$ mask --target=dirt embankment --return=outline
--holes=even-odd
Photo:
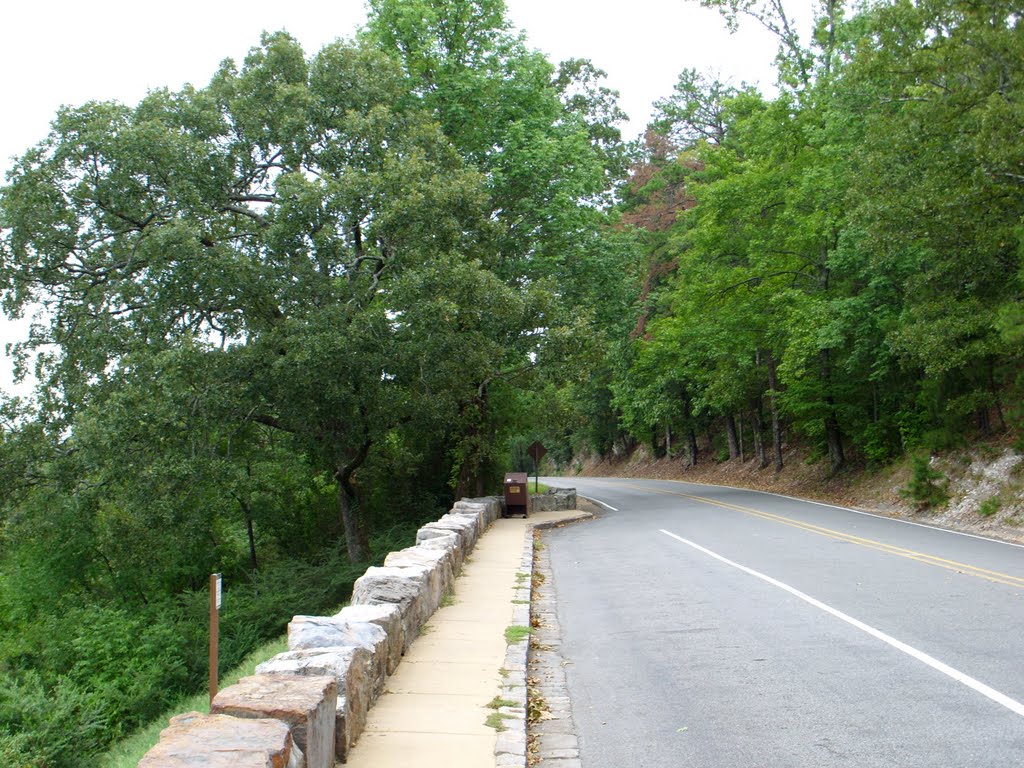
[[[684,458],[654,459],[642,445],[622,459],[585,457],[576,462],[579,476],[606,476],[681,480],[749,488],[822,501],[904,519],[917,521],[1024,544],[1024,457],[1007,443],[986,443],[932,457],[930,465],[944,476],[935,482],[947,489],[949,500],[942,508],[920,509],[901,493],[912,476],[908,459],[881,469],[854,467],[830,477],[826,461],[809,461],[801,449],[784,450],[784,469],[777,474],[771,466],[759,469],[757,460],[716,462],[702,454],[696,467],[688,467]]]

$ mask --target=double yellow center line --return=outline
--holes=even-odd
[[[775,522],[837,540],[857,545],[913,560],[937,567],[987,580],[996,583],[1024,590],[1024,578],[1014,576],[869,539],[842,532],[794,519],[743,506],[715,500],[704,497],[661,489],[625,483],[614,483],[619,486],[682,498],[739,512]]]

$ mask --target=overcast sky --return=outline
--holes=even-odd
[[[7,173],[12,158],[43,138],[59,106],[94,100],[114,100],[132,104],[153,88],[206,84],[222,59],[230,57],[239,62],[264,30],[286,29],[299,40],[309,55],[334,38],[349,38],[366,19],[364,0],[249,0],[242,2],[183,0],[167,3],[114,0],[30,0],[8,3],[3,12],[4,41],[0,49],[0,100],[4,112],[0,125],[0,172]],[[696,0],[506,0],[513,25],[527,32],[529,43],[556,61],[574,57],[588,58],[609,73],[609,84],[621,93],[621,105],[630,116],[629,136],[639,135],[649,119],[652,101],[669,94],[680,70],[690,67],[714,71],[737,82],[757,83],[771,91],[775,42],[754,23],[746,23],[735,36],[727,33],[718,13],[700,7]],[[804,29],[810,23],[812,0],[791,0],[792,13]],[[24,324],[13,324],[0,317],[0,339],[5,345],[23,333]],[[0,359],[0,387],[9,389],[10,367],[6,358]]]

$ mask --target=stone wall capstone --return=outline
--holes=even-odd
[[[331,758],[343,761],[365,727],[368,709],[383,690],[386,676],[393,674],[406,650],[451,589],[465,559],[485,530],[503,513],[500,497],[485,497],[456,501],[450,512],[418,529],[414,546],[388,554],[382,567],[371,567],[355,582],[351,603],[334,616],[294,616],[288,630],[289,650],[257,666],[256,674],[220,691],[213,707],[229,714],[188,713],[173,718],[159,741],[139,763],[140,768],[179,768],[184,765],[201,765],[213,768],[306,768],[321,768]],[[302,709],[314,698],[320,703]],[[299,742],[308,746],[305,755]]]

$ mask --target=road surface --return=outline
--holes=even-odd
[[[583,768],[732,768],[854,766],[861,768],[1010,768],[1024,763],[1024,547],[764,493],[669,481],[614,479],[547,478],[548,485],[575,486],[580,493],[607,505],[597,520],[555,531],[548,535],[568,679]]]

